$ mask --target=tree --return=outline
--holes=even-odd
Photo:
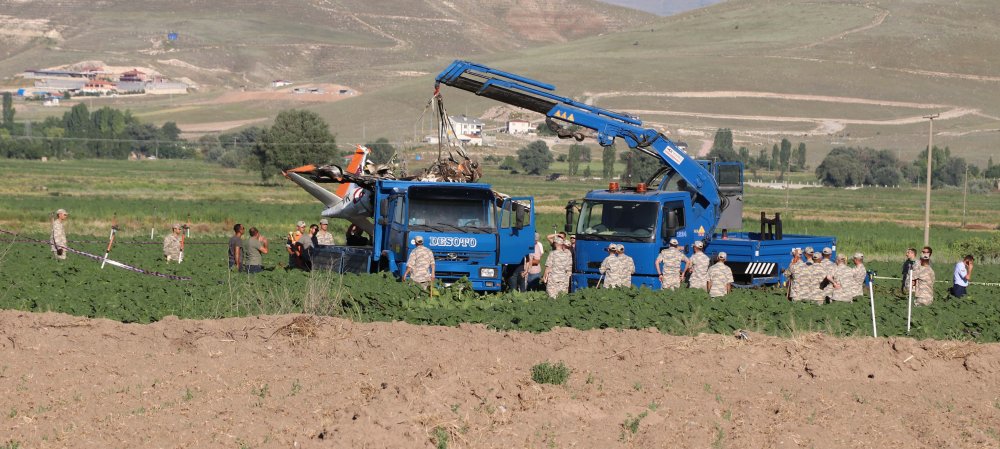
[[[834,148],[816,169],[816,175],[824,185],[828,185],[836,187],[841,187],[859,185],[864,182],[866,175],[866,168],[857,157],[857,151],[852,148]]]
[[[756,160],[756,164],[761,168],[765,168],[769,167],[770,162],[768,156],[766,148],[761,148],[757,159]]]
[[[90,114],[88,109],[85,103],[79,103],[72,107],[69,111],[64,114],[64,121],[67,134],[70,137],[89,137],[91,127]]]
[[[603,166],[602,171],[602,177],[605,179],[611,179],[613,175],[614,170],[615,154],[615,150],[614,146],[603,146],[602,161]]]
[[[584,145],[574,144],[569,147],[567,159],[568,163],[568,173],[570,176],[574,176],[578,173],[581,156],[581,148],[586,148]]]
[[[733,146],[733,137],[731,129],[725,128],[721,128],[716,131],[711,152],[724,152],[728,153],[734,151]]]
[[[795,159],[794,157],[795,165],[801,170],[805,170],[806,164],[806,145],[804,142],[800,142],[795,153]]]
[[[4,92],[2,102],[2,127],[7,130],[12,134],[14,130],[14,122],[15,108],[13,108],[13,104],[12,94],[9,92]]]
[[[982,174],[986,178],[994,179],[996,178],[1000,178],[1000,165],[991,165],[989,169],[988,169]]]
[[[771,165],[768,169],[778,169],[780,164],[780,150],[778,144],[773,144],[770,160]]]
[[[282,170],[308,164],[320,164],[332,162],[340,156],[335,143],[335,139],[331,134],[327,124],[319,115],[312,111],[291,109],[280,112],[273,125],[263,133],[261,143],[252,150],[256,158],[262,179],[266,181]]]
[[[580,160],[588,163],[592,161],[591,148],[590,146],[583,145],[579,145],[580,149]]]
[[[751,158],[749,149],[745,146],[741,146],[738,152],[739,159],[745,166],[749,166],[751,162]]]
[[[781,167],[789,167],[792,153],[792,144],[787,138],[783,138],[780,143],[780,148],[779,152],[780,162]]]
[[[376,164],[388,164],[392,158],[396,153],[396,148],[392,145],[390,143],[388,139],[384,137],[380,137],[374,142],[364,144],[370,151],[369,159]]]
[[[541,140],[537,140],[518,150],[517,155],[518,162],[526,173],[536,175],[540,174],[548,169],[553,160],[553,156],[546,143]]]
[[[502,161],[499,166],[500,169],[505,170],[514,170],[517,164],[516,160],[513,156],[507,155]]]
[[[626,182],[627,185],[633,185],[639,182],[645,182],[657,172],[663,165],[659,158],[635,151],[622,152],[620,157],[621,161],[626,163],[626,169],[623,173],[622,177]]]
[[[174,121],[170,121],[163,124],[161,128],[161,134],[166,140],[171,141],[178,141],[181,131]]]

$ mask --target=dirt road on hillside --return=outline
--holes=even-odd
[[[812,333],[781,339],[752,334],[750,342],[719,334],[677,338],[652,331],[582,331],[563,329],[541,334],[496,332],[480,326],[424,327],[398,323],[360,324],[341,319],[286,316],[200,321],[168,319],[148,326],[60,315],[5,311],[0,313],[0,438],[26,448],[97,447],[294,448],[392,447],[397,448],[571,447],[586,448],[643,447],[742,448],[997,447],[1000,440],[1000,345],[887,339],[838,339]],[[573,370],[566,386],[540,385],[531,380],[531,366],[546,361],[562,361]]]

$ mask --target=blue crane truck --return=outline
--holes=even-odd
[[[826,246],[836,251],[835,237],[783,234],[780,216],[768,219],[762,212],[760,232],[728,232],[725,240],[717,230],[742,230],[742,210],[743,186],[742,163],[696,161],[658,130],[642,127],[642,121],[637,117],[592,106],[554,93],[555,86],[471,62],[456,60],[436,77],[436,83],[454,87],[545,115],[548,126],[560,137],[582,141],[587,137],[579,128],[590,130],[600,145],[609,147],[620,138],[632,149],[657,158],[663,165],[651,178],[633,187],[622,187],[613,181],[607,189],[589,191],[581,201],[568,203],[566,231],[576,236],[572,289],[596,286],[601,276],[598,270],[610,243],[623,245],[626,253],[634,259],[636,268],[632,281],[635,286],[661,287],[654,264],[657,254],[675,237],[691,253],[695,240],[704,242],[706,255],[713,257],[723,251],[727,253],[727,264],[732,268],[736,286],[754,286],[784,282],[783,270],[789,267],[791,248],[812,246],[818,250]]]
[[[339,245],[317,247],[312,254],[313,269],[361,273],[387,271],[400,278],[405,272],[407,257],[415,246],[415,238],[422,235],[425,246],[434,252],[436,278],[447,285],[466,277],[475,291],[499,291],[503,286],[503,280],[520,267],[526,256],[534,250],[535,220],[532,197],[512,198],[494,192],[489,184],[382,179],[368,176],[339,175],[332,177],[320,170],[310,175],[314,182],[353,182],[364,192],[355,196],[353,201],[369,202],[358,209],[371,211],[373,221],[370,244],[353,246]],[[287,173],[289,177],[319,198],[323,196],[318,185],[312,184],[298,173]]]

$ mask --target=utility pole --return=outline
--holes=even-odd
[[[927,150],[926,190],[925,199],[924,242],[924,246],[929,246],[930,224],[930,211],[932,164],[933,136],[933,120],[941,115],[939,114],[935,114],[922,117],[929,120],[929,138]]]
[[[968,183],[968,164],[966,164],[965,175],[964,189],[963,196],[963,213],[961,227],[964,229],[967,223],[966,219],[967,205]]]

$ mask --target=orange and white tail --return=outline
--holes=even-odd
[[[324,204],[326,208],[321,215],[325,217],[346,219],[371,235],[373,231],[373,225],[369,219],[373,213],[371,206],[371,192],[361,188],[356,183],[341,183],[334,192],[327,190],[311,180],[304,177],[298,173],[312,173],[318,168],[310,164],[284,172],[285,176],[294,182]],[[344,172],[356,175],[362,174],[370,150],[362,145],[358,145]]]

